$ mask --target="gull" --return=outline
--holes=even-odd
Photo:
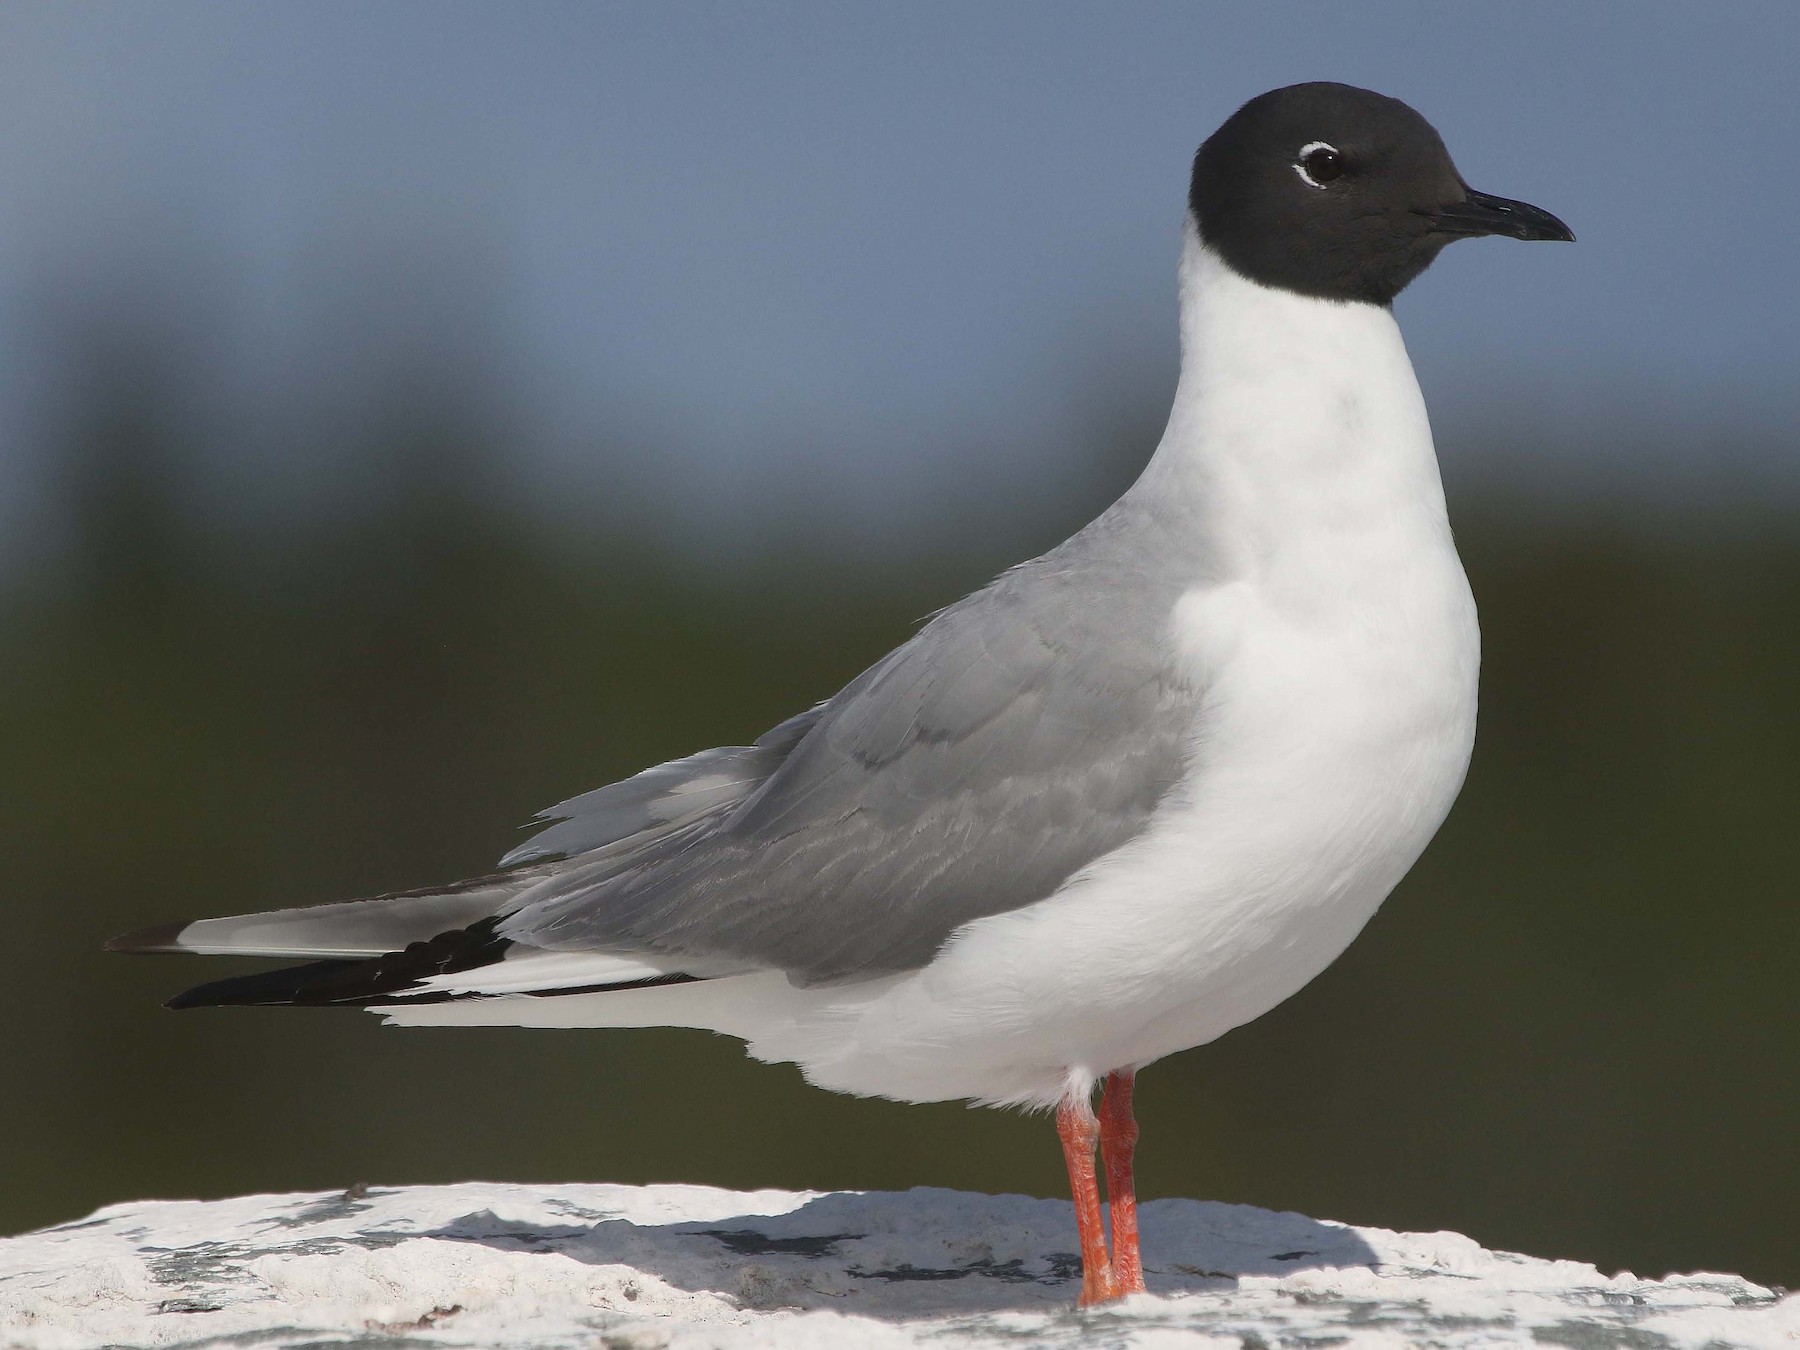
[[[1136,1071],[1255,1019],[1306,985],[1347,947],[1438,830],[1463,782],[1477,722],[1478,616],[1454,546],[1426,411],[1390,304],[1452,240],[1481,235],[1572,241],[1570,229],[1542,209],[1469,189],[1432,125],[1403,102],[1342,84],[1309,82],[1254,97],[1202,144],[1194,160],[1179,270],[1181,367],[1167,429],[1138,481],[1085,529],[944,610],[835,695],[745,745],[704,750],[560,803],[493,874],[442,887],[334,904],[159,925],[112,940],[112,950],[307,958],[305,964],[197,986],[169,1005],[359,1005],[402,1025],[701,1028],[741,1038],[758,1060],[795,1063],[817,1087],[908,1102],[956,1100],[1054,1110],[1081,1236],[1084,1307],[1145,1291],[1133,1179]],[[1111,1249],[1100,1204],[1097,1148],[1107,1184]]]

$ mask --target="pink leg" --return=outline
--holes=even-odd
[[[1100,1110],[1099,1123],[1111,1222],[1113,1270],[1120,1295],[1145,1292],[1139,1240],[1133,1169],[1134,1151],[1140,1133],[1131,1108],[1135,1071],[1117,1071],[1108,1075]]]
[[[1121,1295],[1108,1257],[1101,1215],[1094,1154],[1100,1133],[1099,1124],[1086,1100],[1065,1099],[1057,1108],[1057,1125],[1066,1160],[1077,1221],[1083,1270],[1083,1288],[1077,1306],[1085,1307],[1117,1299]]]

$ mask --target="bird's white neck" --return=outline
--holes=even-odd
[[[1445,529],[1442,489],[1423,400],[1392,312],[1372,304],[1323,300],[1257,284],[1238,274],[1200,241],[1190,219],[1180,269],[1182,369],[1168,428],[1134,495],[1182,503],[1198,517],[1209,554],[1228,571],[1256,570],[1259,557],[1360,527],[1405,525]]]

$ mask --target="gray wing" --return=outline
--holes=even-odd
[[[1138,568],[1107,559],[1065,560],[1058,552],[1024,565],[947,611],[810,716],[768,779],[731,811],[696,819],[625,859],[604,853],[532,891],[527,903],[501,925],[506,936],[539,947],[647,951],[775,967],[808,984],[921,967],[963,923],[1033,904],[1092,861],[1133,838],[1182,773],[1199,694],[1166,658],[1162,639],[1178,587],[1156,585]]]
[[[738,805],[769,778],[824,712],[824,704],[782,722],[751,745],[714,748],[647,769],[631,777],[569,799],[538,813],[537,820],[554,822],[504,856],[499,865],[504,869],[551,858],[566,858],[607,847],[622,853],[618,846],[633,841],[649,841]]]

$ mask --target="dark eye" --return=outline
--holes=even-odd
[[[1296,169],[1309,184],[1321,188],[1340,177],[1344,171],[1343,158],[1336,148],[1322,142],[1313,142],[1302,148],[1296,163]]]

